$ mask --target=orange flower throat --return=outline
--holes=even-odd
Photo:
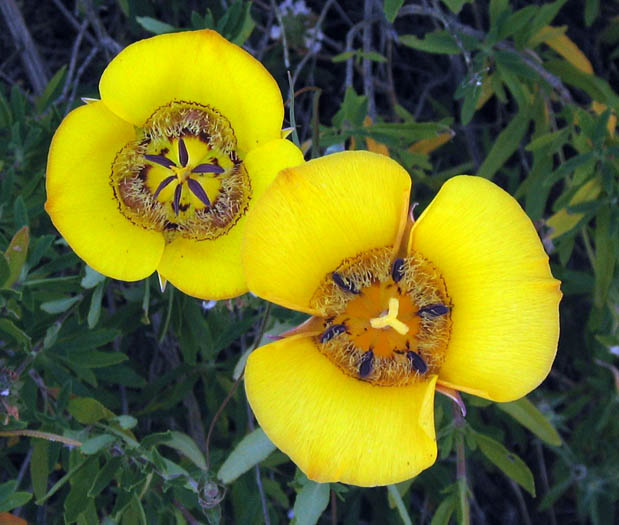
[[[408,257],[392,259],[391,247],[369,251],[344,261],[335,271],[327,276],[311,300],[312,306],[322,313],[324,331],[314,338],[319,350],[347,374],[378,385],[402,385],[421,380],[428,374],[437,373],[443,363],[451,328],[451,304],[442,278],[434,266],[418,253],[412,253]]]

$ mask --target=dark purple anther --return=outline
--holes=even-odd
[[[154,198],[156,199],[162,190],[178,177],[174,176],[176,175],[172,175],[162,180],[158,187],[153,195]]]
[[[179,214],[180,206],[180,201],[182,189],[182,184],[178,184],[176,188],[175,189],[173,203],[173,208],[176,216]]]
[[[345,333],[347,329],[344,324],[334,324],[325,330],[320,336],[320,343],[326,343],[334,337],[342,333]]]
[[[422,307],[418,310],[417,315],[427,318],[431,318],[438,317],[444,315],[448,313],[450,309],[449,307],[441,304],[431,304]]]
[[[179,161],[182,167],[186,166],[188,162],[188,152],[184,141],[182,137],[178,139],[178,150],[179,156],[178,154]]]
[[[392,267],[392,271],[391,275],[394,282],[399,282],[403,278],[404,274],[404,264],[405,262],[403,258],[396,258],[393,263]]]
[[[360,292],[349,279],[344,279],[338,272],[332,272],[332,278],[336,285],[343,290],[353,294],[359,294]]]
[[[424,359],[418,354],[412,351],[408,351],[407,354],[411,367],[415,370],[421,374],[424,374],[428,368],[426,363]]]
[[[205,191],[202,187],[200,183],[195,180],[188,178],[187,183],[190,190],[206,207],[210,207],[211,203]]]
[[[374,358],[373,350],[368,350],[370,351],[365,352],[362,357],[360,362],[359,369],[359,375],[361,378],[365,378],[369,376],[372,371]]]
[[[147,161],[153,162],[167,168],[176,167],[176,164],[170,159],[162,155],[157,155],[145,154],[144,157]]]
[[[206,164],[200,164],[195,167],[190,171],[193,173],[211,173],[220,174],[226,171],[221,167],[217,165],[205,163]]]

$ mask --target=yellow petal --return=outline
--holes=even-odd
[[[245,159],[244,163],[250,177],[252,186],[252,204],[256,203],[281,170],[286,168],[298,166],[304,162],[303,153],[295,144],[288,140],[282,139],[275,139],[260,146],[250,151]]]
[[[482,178],[459,176],[447,182],[413,227],[409,247],[427,257],[441,272],[452,303],[452,330],[445,361],[438,377],[443,384],[497,401],[509,401],[522,397],[541,383],[548,373],[555,355],[559,331],[558,304],[560,300],[559,282],[552,278],[547,257],[533,225],[514,198],[494,184]]]
[[[176,287],[185,293],[203,299],[224,299],[238,296],[246,292],[247,287],[241,264],[241,247],[246,217],[242,217],[228,233],[214,240],[198,241],[179,238],[170,243],[165,250],[158,269],[161,275]],[[290,140],[276,139],[256,148],[250,152],[245,160],[245,166],[251,180],[252,187],[251,208],[282,168],[303,163],[303,154]]]
[[[260,296],[284,306],[315,314],[308,303],[320,282],[345,259],[374,248],[393,245],[404,228],[409,201],[410,179],[406,171],[388,157],[363,151],[337,153],[310,161],[300,166],[282,171],[262,198],[249,213],[243,252],[243,260],[250,290]]]
[[[246,217],[242,217],[228,233],[213,240],[198,241],[179,237],[167,245],[157,269],[162,277],[184,293],[198,298],[218,300],[239,296],[247,291],[247,287],[241,264],[240,254],[241,244]]]
[[[247,152],[260,142],[280,137],[284,111],[281,94],[277,83],[264,67],[248,53],[211,30],[164,34],[139,41],[125,48],[108,66],[102,76],[99,87],[102,99],[109,108],[121,117],[140,127],[156,109],[174,100],[189,101],[211,106],[222,114],[230,121],[242,152]]]
[[[284,339],[260,348],[249,356],[245,373],[245,383],[248,399],[258,421],[273,443],[289,456],[310,479],[319,482],[341,482],[362,486],[386,485],[409,479],[433,464],[436,458],[436,446],[433,416],[433,404],[436,375],[427,382],[401,387],[378,387],[345,375],[317,350],[310,338],[297,336]]]
[[[112,163],[117,153],[126,143],[136,138],[133,126],[122,120],[109,111],[103,103],[96,101],[73,110],[63,121],[53,137],[49,153],[46,178],[47,200],[45,207],[55,226],[77,254],[98,272],[121,280],[138,280],[150,275],[156,268],[163,252],[164,240],[160,233],[146,230],[133,224],[119,212],[118,204],[109,181]]]

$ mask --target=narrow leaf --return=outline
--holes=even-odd
[[[560,436],[557,431],[544,415],[533,403],[526,398],[523,398],[519,400],[507,403],[496,403],[497,408],[507,413],[520,423],[531,431],[541,439],[547,443],[554,446],[560,446],[562,441]]]
[[[222,482],[227,484],[233,481],[270,455],[276,449],[275,445],[271,442],[262,429],[257,429],[244,437],[224,462],[217,474],[217,476]]]
[[[292,521],[292,525],[314,525],[318,520],[328,505],[330,490],[330,484],[326,483],[317,483],[312,481],[308,481],[297,495],[293,509],[294,517]]]
[[[110,419],[114,417],[114,414],[98,401],[92,398],[83,397],[70,400],[68,404],[68,410],[75,419],[81,423],[86,425],[93,424],[102,419]]]
[[[33,439],[32,444],[33,452],[31,458],[30,469],[30,473],[32,481],[34,496],[38,499],[42,498],[45,494],[47,490],[49,471],[49,461],[48,457],[49,441],[42,439]]]
[[[523,112],[519,112],[512,120],[499,134],[496,139],[486,158],[478,171],[478,175],[488,179],[492,179],[505,163],[518,148],[527,131],[529,123],[529,115]]]
[[[390,23],[393,23],[398,13],[404,2],[404,0],[384,0],[384,7],[383,5],[385,16]]]
[[[25,226],[18,231],[14,235],[4,255],[5,255],[10,271],[8,278],[3,285],[5,287],[10,287],[18,280],[23,266],[26,261],[29,244],[29,228]]]
[[[479,433],[475,433],[474,438],[481,451],[487,459],[502,471],[506,475],[520,485],[533,496],[535,496],[535,488],[533,476],[527,465],[516,455],[508,450],[500,443],[489,437]]]
[[[95,436],[89,439],[82,443],[80,449],[84,454],[89,455],[95,454],[116,440],[116,437],[109,434],[100,434],[102,435]]]
[[[137,23],[143,27],[147,31],[156,34],[168,33],[172,32],[177,31],[177,28],[167,23],[160,21],[148,16],[141,17],[137,16],[136,19]]]
[[[447,31],[438,31],[426,34],[424,39],[421,39],[414,35],[410,34],[400,35],[398,40],[409,47],[425,52],[441,54],[459,54],[461,51],[453,37]]]

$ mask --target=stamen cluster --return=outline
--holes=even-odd
[[[393,257],[391,247],[366,252],[342,262],[335,271],[327,275],[311,301],[312,306],[322,313],[324,331],[314,338],[317,348],[347,374],[378,385],[402,385],[421,380],[428,374],[437,373],[444,359],[451,328],[451,304],[442,278],[434,266],[420,254],[414,252],[405,257]]]
[[[156,110],[138,133],[138,137],[123,148],[115,157],[110,180],[122,214],[134,223],[145,228],[162,232],[170,242],[177,236],[198,240],[214,239],[228,232],[246,211],[251,195],[251,184],[247,173],[237,153],[236,137],[227,119],[211,107],[189,102],[175,101]]]

